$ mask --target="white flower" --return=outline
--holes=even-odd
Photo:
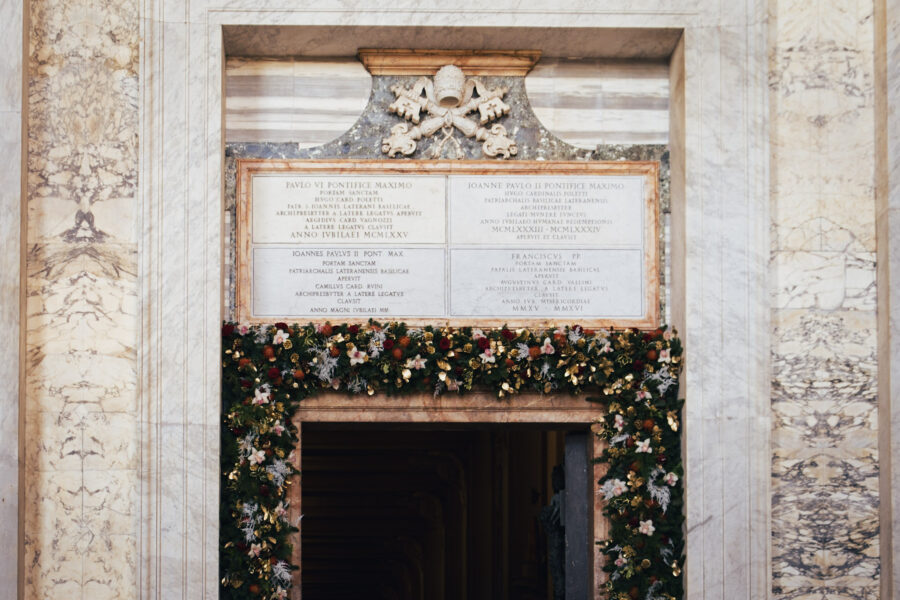
[[[648,438],[643,441],[637,443],[636,447],[635,452],[640,453],[650,453],[653,451],[650,447],[650,438]]]
[[[651,398],[651,394],[645,390],[643,389],[642,389],[637,392],[636,396],[638,400],[643,400]]]
[[[625,425],[625,421],[624,417],[620,414],[616,414],[614,418],[614,426],[618,431],[622,431]]]
[[[658,359],[660,363],[667,363],[671,361],[671,354],[669,349],[660,350]]]
[[[555,353],[555,349],[549,337],[546,337],[541,348],[541,353],[551,355]]]
[[[265,461],[266,455],[263,450],[252,450],[249,457],[250,464],[258,465]]]
[[[483,353],[479,355],[483,363],[495,363],[495,358],[493,354],[493,350],[490,348],[486,348]]]
[[[422,358],[418,353],[415,358],[408,359],[405,366],[408,368],[419,370],[420,369],[424,369],[427,361],[427,359]]]
[[[674,472],[668,472],[663,479],[664,482],[670,486],[675,486],[679,478]]]
[[[275,435],[280,436],[285,430],[285,428],[281,422],[282,421],[278,421],[273,425],[272,430],[275,434]]]
[[[615,565],[618,567],[623,567],[627,562],[627,560],[620,553],[615,561]]]
[[[277,345],[281,344],[289,338],[289,334],[280,329],[278,329],[275,334],[273,338],[273,343]]]
[[[530,350],[527,344],[521,342],[517,344],[518,355],[517,353],[516,360],[519,362],[530,357]]]
[[[248,553],[249,556],[253,556],[257,557],[260,555],[262,548],[260,544],[252,544]]]
[[[347,351],[347,353],[350,358],[350,364],[351,366],[364,363],[367,359],[366,353],[356,348]]]
[[[374,331],[368,345],[368,347],[370,358],[377,358],[383,349],[383,343],[386,338],[386,334],[381,331]]]
[[[600,490],[604,495],[604,499],[608,500],[621,495],[627,491],[627,485],[624,481],[617,479],[612,479],[603,484]]]
[[[274,597],[279,600],[285,600],[288,596],[288,592],[284,588],[278,587],[275,592]]]
[[[270,474],[273,482],[276,486],[281,487],[284,483],[287,476],[290,475],[290,469],[284,461],[277,458],[270,466],[266,467],[266,471]]]
[[[669,488],[664,485],[657,485],[655,480],[666,471],[660,467],[656,467],[651,473],[647,481],[647,488],[652,500],[656,501],[660,506],[663,512],[666,512],[671,499],[671,494]],[[667,481],[664,477],[662,482]]]
[[[282,501],[273,509],[274,514],[280,519],[284,519],[288,512],[287,508]]]
[[[291,570],[285,561],[278,561],[273,565],[272,570],[273,578],[278,582],[286,584],[290,583],[291,577]]]
[[[256,389],[254,395],[253,404],[256,405],[268,404],[271,398],[269,391],[265,388],[261,387]]]
[[[473,329],[472,336],[473,340],[477,341],[478,340],[486,337],[482,330],[475,328],[477,329]]]
[[[325,382],[330,382],[338,365],[338,359],[331,356],[329,350],[320,350],[317,354],[313,367],[319,380]]]
[[[249,433],[242,438],[239,443],[239,448],[241,452],[244,456],[248,456],[254,450],[253,445],[254,440],[255,441],[256,437],[253,433]]]
[[[639,532],[643,534],[648,536],[652,535],[655,530],[652,520],[648,520],[644,521],[640,521],[639,528]]]
[[[668,341],[669,340],[671,340],[672,336],[671,332],[669,331],[665,331],[663,334],[664,339]]]
[[[603,337],[599,342],[600,343],[599,352],[601,354],[612,352],[613,349],[608,339]]]

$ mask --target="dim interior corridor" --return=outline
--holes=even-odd
[[[550,533],[559,511],[548,507],[554,498],[553,467],[564,463],[566,432],[557,430],[472,426],[449,429],[316,425],[306,424],[302,433],[302,597],[306,600],[553,600],[560,597],[551,575],[561,536]],[[556,473],[556,486],[561,486],[562,467]]]

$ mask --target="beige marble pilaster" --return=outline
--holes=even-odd
[[[20,309],[22,176],[22,68],[24,13],[22,3],[8,2],[0,4],[0,155],[6,163],[0,171],[0,328],[5,339],[0,346],[0,450],[0,537],[4,542],[0,547],[0,600],[16,599],[18,584],[19,527],[21,506],[19,500],[20,451],[19,447],[20,405]]]
[[[840,0],[769,1],[772,243],[771,268],[772,312],[772,500],[773,598],[875,598],[879,588],[878,406],[877,397],[875,250],[875,114],[873,2]]]
[[[138,310],[135,211],[137,187],[138,66],[138,3],[133,0],[32,0],[29,5],[28,49],[27,225],[26,288],[24,551],[24,598],[134,598],[137,590],[138,407],[136,401],[137,368],[135,344]]]

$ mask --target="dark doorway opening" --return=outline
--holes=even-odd
[[[515,426],[462,425],[456,428],[415,425],[360,425],[309,423],[302,429],[302,530],[301,534],[302,596],[305,600],[552,600],[580,597],[571,580],[588,580],[586,573],[590,567],[589,476],[586,431]],[[564,548],[561,527],[569,528],[568,549]],[[569,574],[560,573],[562,562],[570,563]],[[559,489],[563,472],[567,474],[565,491]],[[557,470],[555,491],[553,469]]]

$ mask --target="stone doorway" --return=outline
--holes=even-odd
[[[307,600],[369,597],[388,600],[555,600],[550,564],[558,551],[569,566],[566,575],[558,579],[569,600],[587,600],[597,597],[602,574],[594,540],[604,539],[606,530],[595,482],[603,473],[589,461],[600,451],[600,443],[590,431],[593,420],[603,413],[600,406],[575,397],[526,396],[500,401],[488,394],[463,397],[358,398],[329,394],[304,400],[295,419],[301,430],[301,443],[296,458],[302,474],[291,495],[295,516],[303,515],[295,548],[295,563],[301,566],[294,595]],[[556,499],[569,535],[561,549],[554,546],[540,512],[554,500],[553,469],[558,464],[566,475],[565,489]]]

